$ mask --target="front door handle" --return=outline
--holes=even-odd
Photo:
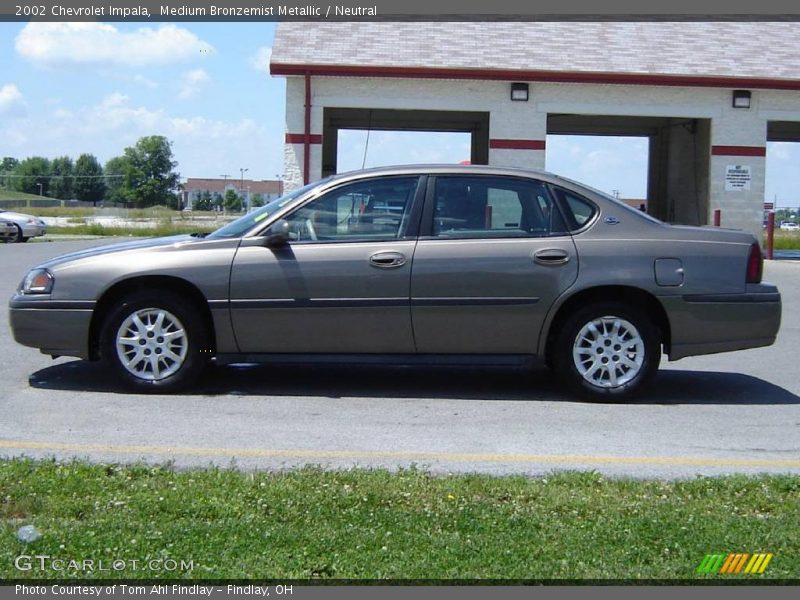
[[[395,268],[403,266],[406,262],[406,257],[402,253],[396,252],[379,252],[370,256],[370,265],[379,268]]]
[[[566,250],[555,248],[537,250],[533,255],[533,259],[536,264],[553,266],[566,264],[570,259],[570,255]]]

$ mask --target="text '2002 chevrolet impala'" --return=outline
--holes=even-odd
[[[141,391],[175,391],[195,381],[211,358],[222,364],[234,362],[339,362],[523,364],[539,356],[575,394],[614,401],[639,392],[656,372],[663,351],[670,359],[772,345],[780,325],[781,301],[777,287],[761,282],[762,258],[757,238],[742,231],[667,225],[590,188],[548,173],[484,167],[386,167],[339,175],[305,186],[207,235],[179,236],[105,246],[54,258],[29,272],[10,302],[10,320],[16,341],[52,355],[107,361],[128,386]]]

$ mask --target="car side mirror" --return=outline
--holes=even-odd
[[[290,240],[290,225],[288,221],[284,219],[280,219],[274,223],[264,232],[263,236],[265,245],[272,247],[285,245]]]

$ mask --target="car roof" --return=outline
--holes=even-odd
[[[533,177],[554,182],[558,181],[567,182],[568,180],[542,169],[527,169],[481,165],[441,164],[415,164],[411,165],[403,165],[376,167],[339,173],[332,176],[331,181],[340,181],[346,179],[359,179],[365,177],[369,177],[385,175],[460,174],[500,175],[524,177]]]

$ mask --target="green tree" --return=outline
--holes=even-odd
[[[106,191],[106,186],[103,176],[103,169],[97,158],[90,154],[81,154],[75,163],[74,170],[75,177],[73,185],[73,189],[74,195],[78,200],[86,202],[90,201],[96,206],[97,202],[103,199]]]
[[[231,211],[238,212],[242,210],[242,200],[232,188],[226,190],[223,201],[223,204],[226,210]]]
[[[50,171],[51,177],[47,195],[54,198],[65,199],[71,199],[73,196],[73,175],[74,167],[72,159],[68,156],[61,156],[52,160],[50,164]]]
[[[105,200],[114,204],[122,204],[127,206],[128,199],[126,199],[124,182],[126,169],[128,168],[128,162],[125,156],[119,156],[111,159],[107,162],[104,169],[106,185]]]
[[[173,170],[178,165],[173,159],[171,144],[165,137],[155,135],[140,138],[134,146],[125,148],[124,155],[122,194],[126,201],[138,208],[142,208],[155,205],[165,205],[174,204],[173,193],[178,188],[179,174]]]
[[[11,187],[11,179],[6,177],[7,175],[11,175],[19,164],[19,162],[16,158],[10,157],[4,157],[0,163],[0,187]]]
[[[212,210],[213,206],[212,202],[212,198],[209,190],[205,190],[198,196],[200,197],[193,202],[193,209],[200,211],[208,211]]]
[[[27,158],[21,161],[13,171],[12,188],[16,191],[34,194],[48,195],[50,168],[50,163],[48,159],[36,156]]]
[[[251,197],[251,207],[255,208],[256,207],[260,207],[264,206],[265,202],[264,198],[262,193],[256,192]]]

